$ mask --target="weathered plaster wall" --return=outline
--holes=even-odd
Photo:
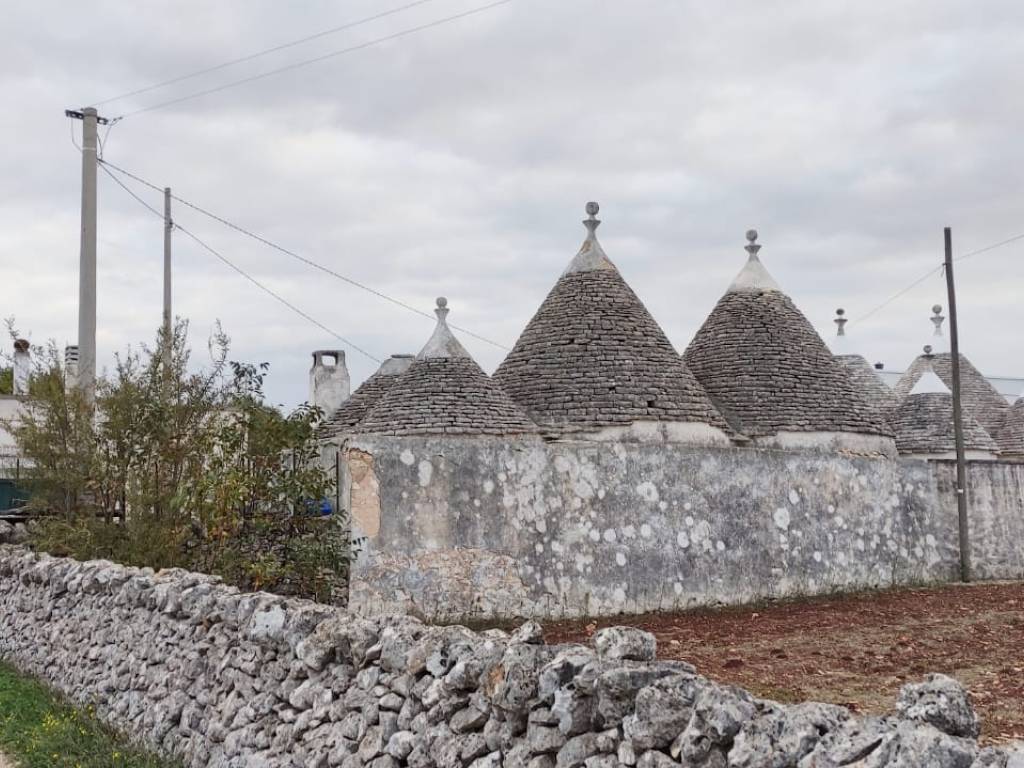
[[[850,765],[850,754],[873,766],[947,766],[951,768],[1006,768],[1006,754],[977,746],[979,723],[964,689],[941,675],[902,689],[894,716],[857,719],[841,707],[812,703],[784,706],[708,680],[684,662],[655,660],[655,637],[634,629],[612,628],[595,633],[592,645],[547,646],[538,625],[526,624],[510,636],[498,630],[478,634],[463,627],[430,627],[406,616],[370,622],[325,606],[261,593],[241,594],[209,577],[177,570],[158,573],[100,562],[80,563],[0,546],[0,657],[37,675],[136,740],[198,768],[615,768],[814,766]]]
[[[514,442],[481,439],[359,438],[350,444],[361,470],[372,456],[375,492],[366,512],[380,529],[368,538],[352,574],[350,605],[357,611],[404,610],[434,618],[588,615],[673,609],[790,595],[952,578],[956,572],[956,516],[938,505],[936,479],[927,463],[854,457],[822,452],[693,448],[671,445]],[[364,516],[353,494],[353,519]]]
[[[22,399],[9,395],[0,395],[0,422],[4,422],[8,421],[16,423],[21,415],[22,409]],[[14,453],[16,448],[16,443],[13,436],[5,427],[3,423],[0,423],[0,454],[10,453]]]
[[[1024,579],[1024,464],[997,463],[983,461],[968,463],[969,516],[972,568],[974,577],[981,579]],[[955,520],[957,516],[955,462],[935,462],[933,466],[938,482],[939,496],[944,506],[944,516]]]

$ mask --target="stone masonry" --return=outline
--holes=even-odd
[[[857,719],[843,708],[821,704],[782,705],[706,679],[684,662],[656,661],[654,637],[635,629],[611,628],[597,632],[591,645],[546,646],[540,626],[529,622],[511,634],[496,630],[479,633],[457,626],[428,626],[406,616],[374,621],[352,617],[327,606],[260,593],[243,595],[209,577],[175,570],[158,573],[101,562],[77,562],[0,547],[0,656],[48,681],[80,704],[91,703],[102,718],[151,748],[180,757],[187,766],[214,768],[364,768],[672,768],[677,765],[716,768],[835,768],[855,765],[867,768],[1006,768],[1006,753],[977,746],[978,722],[966,692],[953,680],[937,675],[903,689],[893,715]]]

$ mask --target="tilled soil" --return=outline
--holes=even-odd
[[[892,710],[901,685],[937,671],[957,678],[969,689],[983,723],[982,741],[992,744],[1024,739],[1024,582],[889,591],[680,614],[655,614],[588,621],[549,623],[545,628],[548,642],[585,641],[599,627],[625,624],[641,628],[657,636],[659,657],[689,661],[710,679],[739,685],[760,696],[786,702],[816,700],[844,705],[858,713],[883,713]]]

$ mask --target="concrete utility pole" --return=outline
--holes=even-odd
[[[79,354],[78,385],[88,402],[92,402],[95,395],[96,357],[96,292],[97,276],[96,253],[97,217],[97,126],[109,122],[106,118],[99,117],[96,109],[89,107],[81,111],[65,110],[65,116],[83,121],[82,162],[82,186],[78,342]]]
[[[163,320],[164,342],[165,346],[164,355],[165,368],[169,369],[171,361],[173,327],[172,326],[172,285],[171,262],[171,247],[173,227],[173,222],[171,216],[171,188],[164,188],[164,258],[163,289]]]
[[[953,267],[951,229],[947,226],[944,230],[945,252],[945,273],[947,285],[950,323],[950,345],[952,365],[952,387],[954,427],[956,447],[956,465],[957,469],[956,490],[958,509],[960,564],[961,579],[964,583],[971,581],[971,566],[967,498],[967,486],[962,411],[960,366],[957,311]]]

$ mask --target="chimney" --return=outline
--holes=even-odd
[[[14,343],[13,374],[13,394],[17,396],[28,396],[29,382],[31,370],[31,355],[29,342],[24,339],[17,339]]]
[[[65,348],[64,363],[65,388],[77,386],[78,380],[79,347],[76,345],[67,345]]]
[[[331,415],[350,396],[350,377],[345,362],[345,353],[339,350],[319,350],[313,352],[313,363],[309,377],[310,386],[309,403],[322,409],[325,416]]]

